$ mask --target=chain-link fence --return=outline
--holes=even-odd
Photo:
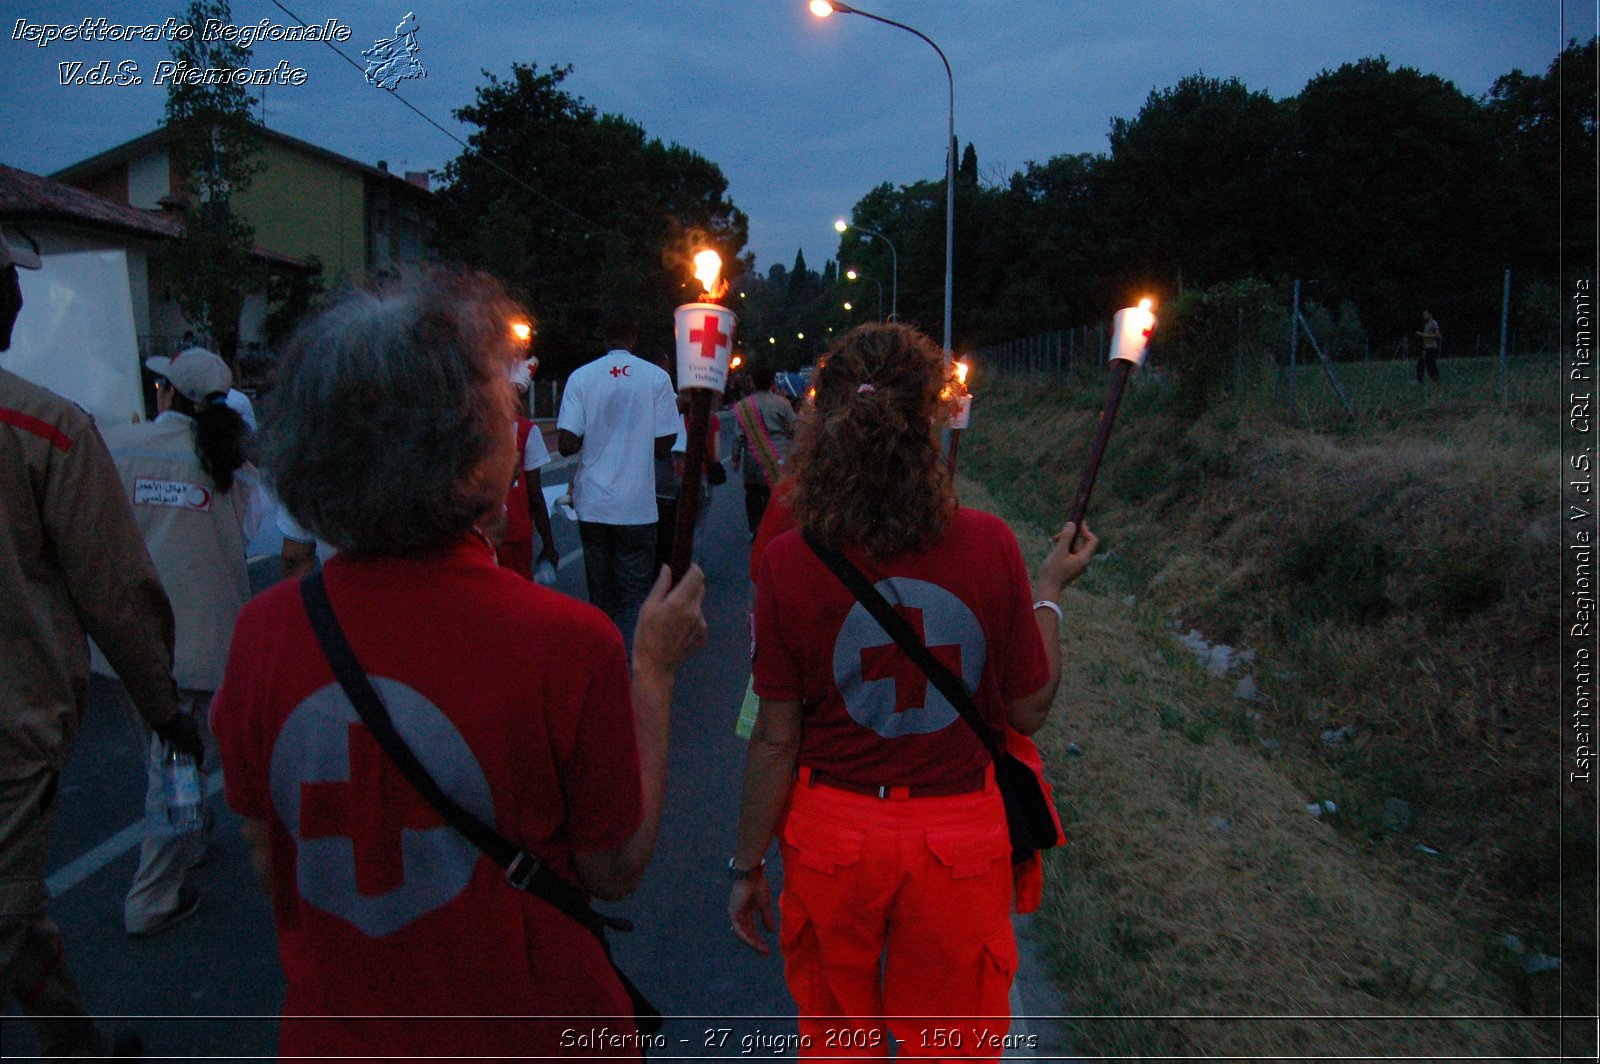
[[[1564,309],[1550,286],[1532,282],[1513,289],[1508,278],[1504,305],[1495,307],[1503,327],[1452,332],[1447,324],[1437,359],[1438,379],[1424,363],[1421,337],[1401,336],[1374,343],[1351,304],[1327,307],[1297,290],[1249,280],[1180,295],[1166,307],[1141,374],[1146,380],[1172,381],[1185,406],[1196,412],[1220,395],[1248,393],[1297,417],[1363,417],[1424,396],[1521,405],[1538,402],[1536,392],[1549,382],[1559,355],[1557,338]],[[977,349],[970,356],[979,375],[1056,378],[1103,368],[1110,353],[1111,323],[1099,321],[1060,328]]]

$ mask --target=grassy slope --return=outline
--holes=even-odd
[[[1446,393],[1364,390],[1364,418],[1337,434],[1288,428],[1241,401],[1187,424],[1168,416],[1166,392],[1143,385],[1126,401],[1091,513],[1103,557],[1070,594],[1066,681],[1044,741],[1061,782],[1074,842],[1055,858],[1046,918],[1059,942],[1060,975],[1079,1013],[1138,1017],[1082,1022],[1087,1053],[1492,1055],[1548,1050],[1552,1029],[1537,1020],[1369,1020],[1322,1017],[1511,1017],[1558,1011],[1555,975],[1525,976],[1497,943],[1512,931],[1542,952],[1593,955],[1579,920],[1558,941],[1554,759],[1557,633],[1555,412],[1526,388],[1501,407]],[[1013,519],[1031,559],[1043,555],[1042,532],[1064,514],[1103,391],[1100,380],[1067,384],[990,382],[962,450],[965,501]],[[1259,649],[1260,704],[1235,700],[1234,681],[1208,678],[1170,629],[1178,621],[1215,639]],[[1593,986],[1575,964],[1566,976],[1569,1011],[1592,1011]],[[1403,834],[1384,829],[1380,812],[1391,797],[1410,802],[1415,820]],[[1337,816],[1314,820],[1305,805],[1323,797],[1339,802]],[[1568,840],[1581,853],[1594,825],[1569,819]],[[1330,752],[1319,736],[1330,728],[1349,728],[1349,739]],[[1272,1020],[1162,1020],[1174,1016],[1279,1016]],[[1585,903],[1568,882],[1568,912]]]

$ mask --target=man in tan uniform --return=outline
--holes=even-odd
[[[106,1041],[90,1019],[63,962],[60,932],[48,916],[44,871],[58,779],[85,708],[89,657],[85,634],[91,635],[124,681],[142,716],[169,741],[198,755],[201,741],[193,721],[177,713],[177,690],[172,675],[173,615],[136,525],[113,462],[90,417],[71,402],[0,368],[0,677],[0,903],[0,975],[6,992],[34,1015],[46,1056],[104,1056]],[[0,236],[0,351],[7,350],[23,301],[16,267],[39,269],[38,255]]]

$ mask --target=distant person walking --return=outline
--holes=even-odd
[[[1423,311],[1424,327],[1414,334],[1422,339],[1422,350],[1416,364],[1416,381],[1419,385],[1423,383],[1425,370],[1434,382],[1439,382],[1440,376],[1437,362],[1440,350],[1441,334],[1439,325],[1430,311]]]
[[[579,457],[572,479],[572,506],[577,514],[590,602],[606,612],[630,640],[641,605],[651,589],[655,572],[657,518],[655,459],[669,456],[678,431],[679,415],[670,379],[665,371],[631,354],[638,331],[631,311],[614,304],[602,313],[599,331],[608,353],[576,370],[569,378],[557,420],[559,454]]]
[[[180,710],[194,719],[205,741],[209,770],[218,767],[207,721],[211,697],[221,682],[235,618],[250,595],[245,546],[260,522],[263,499],[257,498],[254,467],[245,461],[246,424],[225,398],[232,384],[231,372],[218,354],[192,347],[171,358],[149,358],[145,364],[155,376],[158,415],[153,421],[110,428],[105,436],[142,535],[173,607],[176,622],[175,671],[180,693]],[[125,897],[124,926],[130,937],[147,937],[167,930],[193,915],[199,904],[198,891],[185,883],[186,871],[203,858],[210,827],[192,835],[175,835],[166,828],[167,810],[162,781],[163,744],[160,737],[144,736],[147,777],[145,834],[138,867]]]
[[[560,565],[560,556],[555,544],[543,489],[541,469],[551,461],[538,424],[522,415],[538,359],[531,355],[515,363],[511,371],[511,378],[518,391],[518,410],[516,421],[518,452],[522,456],[506,500],[506,532],[497,552],[498,563],[528,579],[535,579],[534,565],[539,561],[547,561],[553,568]],[[533,550],[533,535],[537,531],[543,547],[536,557]]]
[[[735,404],[733,421],[736,435],[732,463],[735,470],[743,468],[747,523],[752,539],[758,529],[775,485],[781,477],[785,461],[793,443],[795,416],[793,405],[776,390],[776,371],[769,365],[757,365],[752,371],[755,392]]]
[[[0,893],[0,996],[13,997],[34,1020],[45,1056],[102,1057],[108,1049],[65,966],[61,933],[50,918],[44,875],[59,778],[87,704],[89,655],[85,634],[91,635],[125,684],[140,715],[165,739],[198,757],[202,748],[193,719],[180,713],[172,672],[173,614],[120,485],[115,466],[90,417],[73,403],[0,368]],[[0,351],[6,351],[23,302],[16,267],[40,269],[38,255],[0,241]]]

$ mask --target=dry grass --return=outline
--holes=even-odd
[[[1080,1015],[1077,1025],[1081,1052],[1106,1055],[1254,1056],[1517,1056],[1551,1051],[1551,1027],[1525,1014],[1557,1011],[1552,987],[1503,970],[1493,944],[1509,929],[1537,939],[1555,856],[1507,843],[1552,793],[1539,771],[1557,657],[1541,649],[1556,631],[1551,559],[1556,468],[1539,431],[1491,411],[1365,440],[1293,433],[1248,418],[1179,429],[1138,401],[1113,446],[1124,467],[1104,471],[1093,520],[1106,556],[1069,596],[1063,685],[1051,723],[1041,735],[1069,824],[1070,845],[1053,856],[1045,912],[1063,985]],[[963,480],[963,500],[1011,519],[1031,560],[1045,551],[1041,526],[1059,518],[1076,476],[1048,476],[1087,437],[1094,413],[1080,397],[1013,388],[994,389],[983,413],[994,435],[972,437],[962,456],[982,482]],[[1212,637],[1261,648],[1264,704],[1234,700],[1233,682],[1208,678],[1167,629],[1173,608]],[[1381,803],[1401,795],[1418,810],[1414,832],[1399,837],[1379,827]],[[1507,905],[1507,866],[1533,858],[1532,891]],[[1321,730],[1350,725],[1355,738],[1334,758],[1319,746]],[[1323,797],[1340,802],[1339,816],[1315,819],[1305,805]],[[1445,854],[1420,857],[1413,848],[1423,838]]]

